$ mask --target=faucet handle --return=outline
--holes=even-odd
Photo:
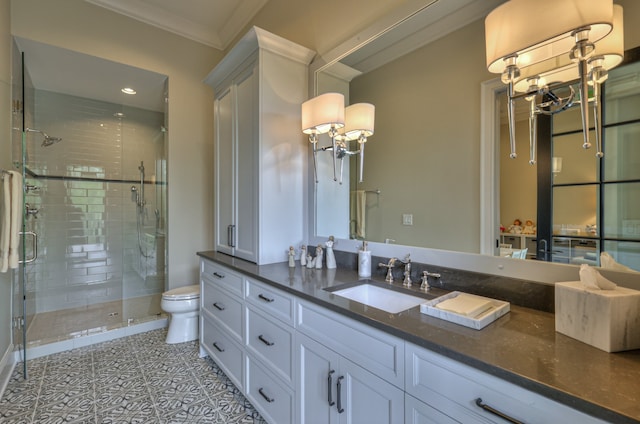
[[[385,264],[380,262],[377,267],[383,267],[387,268],[387,273],[385,278],[385,282],[392,283],[393,283],[392,267],[393,268],[394,267],[396,258],[391,258],[388,264]]]
[[[428,291],[431,287],[428,282],[428,277],[430,276],[434,278],[439,278],[442,276],[438,273],[431,273],[426,270],[424,272],[423,270],[422,283],[419,289],[423,290]]]

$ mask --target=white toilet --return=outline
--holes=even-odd
[[[181,343],[198,339],[198,330],[200,298],[200,285],[190,285],[166,291],[162,294],[161,307],[163,311],[171,314],[169,327],[166,342],[170,344]]]

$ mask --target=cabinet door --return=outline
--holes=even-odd
[[[337,422],[336,396],[336,390],[338,355],[334,352],[317,342],[299,333],[296,336],[296,365],[298,374],[296,391],[297,415],[297,424],[321,424]]]
[[[420,401],[412,396],[407,394],[405,397],[405,424],[457,424],[458,422],[447,416],[423,402]]]
[[[254,262],[257,262],[258,218],[258,177],[259,173],[258,156],[258,117],[257,112],[259,103],[258,94],[258,77],[255,65],[251,65],[246,71],[238,76],[236,80],[236,105],[235,109],[236,151],[237,156],[236,167],[236,178],[237,186],[236,190],[237,202],[234,255],[240,258]]]
[[[235,222],[234,213],[234,194],[235,189],[234,168],[234,159],[233,100],[232,86],[222,92],[215,100],[214,106],[215,112],[215,164],[216,168],[215,195],[215,247],[217,251],[229,254],[233,254],[232,230]]]
[[[336,406],[338,410],[339,422],[351,424],[362,423],[379,424],[395,424],[404,422],[404,392],[398,388],[362,368],[349,360],[340,358],[340,368],[336,382]]]

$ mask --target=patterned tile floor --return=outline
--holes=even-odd
[[[22,380],[22,364],[18,364],[0,402],[0,423],[236,423],[264,423],[262,418],[210,358],[198,358],[198,342],[169,345],[165,343],[166,328],[35,359],[28,361],[29,379]]]

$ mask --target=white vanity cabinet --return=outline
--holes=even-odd
[[[225,373],[241,391],[244,386],[244,359],[245,355],[243,347],[244,332],[243,327],[244,304],[243,297],[243,280],[241,275],[206,260],[200,260],[200,267],[200,352],[200,356],[210,355]]]
[[[298,300],[296,344],[296,357],[298,374],[296,390],[297,423],[387,423],[392,424],[404,422],[403,358],[404,342],[392,336],[331,312],[324,308]]]
[[[293,423],[295,403],[294,381],[295,377],[294,325],[294,297],[271,287],[255,281],[239,273],[205,259],[201,259],[200,272],[201,296],[200,323],[200,356],[209,355],[269,423],[280,424]]]
[[[296,389],[297,415],[296,422],[300,424],[344,423],[401,423],[404,419],[404,392],[400,389],[298,331],[296,339],[298,380]]]
[[[295,403],[294,381],[295,377],[293,311],[294,297],[290,295],[247,278],[245,290],[245,316],[246,328],[245,346],[247,354],[247,383],[246,396],[268,422],[280,424],[293,423]]]
[[[303,138],[300,121],[301,103],[307,99],[308,64],[315,54],[310,50],[254,26],[209,74],[204,81],[214,88],[215,210],[215,250],[261,264],[285,261],[289,244],[302,242],[304,234],[304,190],[307,144]]]
[[[605,422],[520,387],[426,349],[407,343],[405,347],[406,361],[406,397],[415,397],[414,410],[433,410],[447,417],[435,422],[451,422],[447,420],[465,423],[490,423],[503,424],[509,421],[497,414],[503,414],[516,422],[537,423],[578,423],[585,424]],[[405,422],[431,422],[417,419]],[[478,403],[487,406],[484,410]]]

